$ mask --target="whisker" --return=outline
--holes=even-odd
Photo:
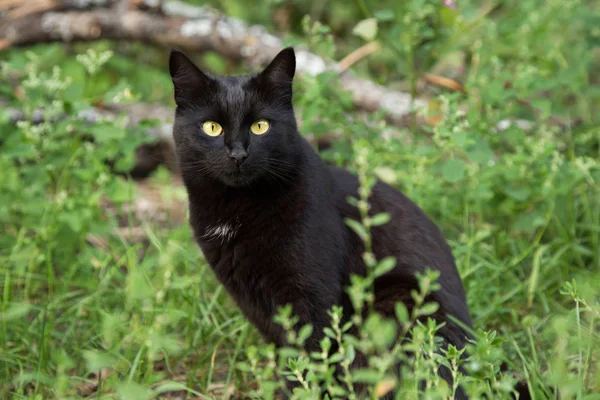
[[[298,187],[298,182],[294,181],[291,177],[287,176],[281,173],[283,172],[287,172],[289,171],[284,171],[278,170],[274,168],[273,169],[271,165],[271,168],[267,167],[262,167],[262,170],[268,174],[272,177],[274,181],[279,181],[278,183],[282,182],[290,185],[294,187]]]
[[[275,165],[280,165],[292,167],[297,167],[296,163],[295,163],[285,160],[278,159],[274,158],[267,157],[264,159],[270,163],[270,164]]]

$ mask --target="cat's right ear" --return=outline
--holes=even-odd
[[[208,92],[208,88],[212,85],[213,80],[205,74],[186,56],[181,52],[176,50],[172,50],[170,55],[169,66],[170,73],[174,87],[174,92],[175,102],[179,105],[186,104],[198,99]]]

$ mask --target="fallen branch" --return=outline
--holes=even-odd
[[[256,25],[251,26],[238,19],[228,17],[209,8],[194,6],[178,1],[157,2],[145,0],[61,0],[43,1],[43,7],[31,7],[30,0],[0,0],[0,50],[12,46],[21,46],[53,41],[72,42],[105,39],[130,41],[135,40],[171,48],[179,48],[192,52],[215,51],[233,60],[241,60],[255,67],[267,65],[283,46],[281,39],[267,32],[264,27]],[[352,93],[355,107],[371,112],[385,109],[388,122],[395,124],[404,124],[413,107],[426,104],[423,100],[414,99],[407,93],[393,91],[366,79],[360,78],[346,70],[340,77],[341,85]],[[338,64],[302,49],[297,49],[297,68],[300,73],[314,75],[327,71],[342,72]]]

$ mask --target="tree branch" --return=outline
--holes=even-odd
[[[144,0],[60,0],[44,1],[44,7],[32,7],[29,0],[0,0],[0,50],[12,46],[23,46],[37,43],[58,41],[67,42],[107,39],[116,40],[136,40],[155,45],[180,48],[192,52],[215,51],[231,59],[240,60],[257,67],[267,65],[283,46],[281,39],[267,32],[264,27],[257,25],[251,26],[238,19],[228,17],[206,7],[193,6],[179,1],[168,1],[155,6],[155,2]],[[413,103],[410,94],[389,90],[382,86],[346,71],[341,76],[341,86],[351,92],[356,107],[368,111],[385,110],[389,123],[400,125],[405,123],[413,105],[425,105],[424,101],[416,99]],[[337,63],[302,49],[297,49],[297,68],[300,73],[314,75],[327,71],[341,72]]]

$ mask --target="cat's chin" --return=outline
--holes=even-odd
[[[237,172],[239,173],[234,173],[224,177],[221,177],[221,181],[227,186],[237,188],[242,188],[247,187],[251,185],[254,177],[241,173]]]

